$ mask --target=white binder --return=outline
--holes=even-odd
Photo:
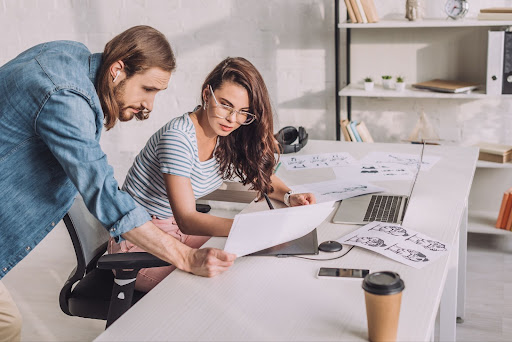
[[[488,34],[487,68],[486,89],[486,93],[490,95],[502,95],[503,69],[504,43],[504,31],[489,31]]]

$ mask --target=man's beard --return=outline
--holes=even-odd
[[[142,119],[139,117],[142,116],[142,112],[145,108],[144,107],[138,108],[131,107],[127,107],[123,100],[125,91],[125,81],[127,80],[122,80],[117,87],[114,88],[114,99],[118,106],[119,110],[118,117],[120,121],[124,122],[132,120],[135,115],[138,119]],[[140,112],[136,114],[132,110],[128,110],[131,108],[140,110]]]

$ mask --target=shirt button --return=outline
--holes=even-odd
[[[53,226],[55,226],[55,223],[53,222],[50,224]]]
[[[29,246],[27,246],[26,249],[28,251],[32,248]]]
[[[5,272],[7,271],[7,268],[5,267],[1,270]]]
[[[111,228],[111,231],[114,232],[116,231],[116,228]]]

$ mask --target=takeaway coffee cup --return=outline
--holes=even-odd
[[[398,324],[401,302],[401,295],[405,287],[403,281],[397,273],[388,271],[376,272],[369,274],[364,278],[362,286],[365,291],[365,297],[368,327],[369,339],[372,342],[389,341],[396,341]]]

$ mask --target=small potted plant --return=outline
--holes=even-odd
[[[396,79],[395,89],[398,91],[404,91],[405,87],[404,77],[402,76],[398,76]]]
[[[384,89],[392,89],[392,82],[393,84],[392,76],[388,75],[383,75],[382,78],[382,82]]]
[[[365,91],[370,91],[374,89],[374,83],[371,77],[366,77],[364,80],[364,87]]]

